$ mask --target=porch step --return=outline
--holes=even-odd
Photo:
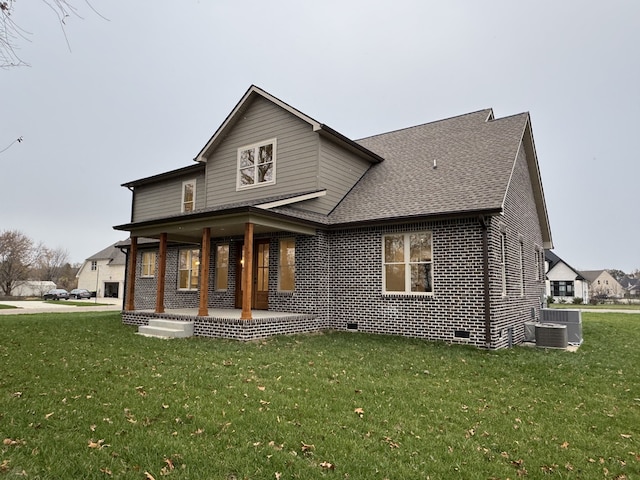
[[[184,338],[193,336],[194,332],[194,322],[154,319],[150,319],[148,325],[139,326],[138,331],[139,334],[147,336],[167,338]]]

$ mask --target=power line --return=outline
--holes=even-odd
[[[16,143],[21,143],[24,141],[22,136],[19,137],[8,145],[8,146],[1,150],[0,149],[0,154],[6,151],[12,146]]]

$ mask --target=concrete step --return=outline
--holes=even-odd
[[[194,323],[190,322],[154,319],[150,319],[148,326],[139,326],[138,333],[142,335],[149,336],[167,338],[184,338],[193,336],[194,330]]]

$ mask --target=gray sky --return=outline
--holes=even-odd
[[[90,0],[100,17],[82,0],[71,0],[83,18],[68,18],[64,29],[43,1],[16,1],[14,19],[27,33],[28,41],[19,40],[19,55],[32,66],[0,70],[0,151],[21,135],[25,139],[0,154],[0,230],[17,229],[52,248],[65,248],[76,263],[127,236],[110,228],[129,221],[131,195],[122,183],[192,164],[192,160],[252,83],[353,139],[492,107],[497,117],[530,111],[556,254],[579,270],[614,268],[628,272],[640,268],[640,162],[637,141],[640,124],[640,3],[636,0],[490,1],[362,0],[286,1],[194,0],[141,2]]]

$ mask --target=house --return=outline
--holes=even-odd
[[[581,271],[580,273],[589,283],[589,287],[592,299],[621,298],[624,296],[624,290],[621,284],[606,270],[593,270],[591,271]]]
[[[621,278],[619,282],[623,290],[625,298],[631,298],[640,296],[640,278],[635,278],[627,275]]]
[[[86,259],[76,275],[78,282],[78,288],[96,292],[97,297],[124,298],[124,288],[126,257],[122,250],[115,243]]]
[[[52,281],[30,281],[17,281],[11,292],[11,296],[22,297],[41,297],[50,290],[56,288],[56,284]]]
[[[545,250],[546,274],[546,297],[553,297],[554,301],[562,302],[573,303],[575,298],[581,298],[584,303],[589,303],[589,282],[576,270],[550,250]]]
[[[257,87],[251,86],[195,158],[195,164],[122,184],[133,192],[131,221],[113,228],[130,233],[123,323],[144,326],[154,319],[193,320],[195,335],[250,339],[276,334],[335,329],[410,336],[497,349],[523,341],[525,321],[539,319],[544,290],[544,249],[553,247],[529,113],[496,119],[491,108],[354,141]]]

